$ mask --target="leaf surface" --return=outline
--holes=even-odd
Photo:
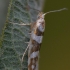
[[[38,12],[39,13],[38,9],[39,10],[41,11],[42,7],[41,0],[11,0],[9,6],[8,13],[6,21],[2,35],[2,36],[0,44],[1,45],[0,52],[0,70],[27,70],[28,60],[28,54],[25,55],[23,63],[22,64],[21,58],[28,44],[24,42],[28,42],[30,38],[30,35],[28,34],[30,31],[30,25],[18,25],[20,24],[24,24],[22,23],[27,24],[34,23],[36,21],[37,17]]]

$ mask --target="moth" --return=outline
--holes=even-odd
[[[33,25],[32,23],[31,25],[31,36],[30,41],[26,49],[23,54],[22,59],[22,63],[23,61],[23,59],[28,49],[28,70],[39,70],[39,65],[38,67],[39,59],[39,53],[42,41],[44,32],[45,30],[45,22],[44,18],[46,14],[53,12],[58,12],[63,10],[67,10],[67,8],[64,8],[62,9],[51,11],[48,12],[43,14],[42,12],[39,13],[36,21]],[[22,25],[27,25],[27,24],[22,23],[24,24],[13,23],[15,24]],[[12,23],[11,21],[10,23]],[[30,25],[29,23],[28,26],[29,25]]]
[[[44,32],[45,30],[45,23],[44,16],[49,13],[54,12],[58,12],[64,10],[66,10],[66,8],[61,9],[52,11],[50,11],[48,12],[43,14],[42,12],[38,14],[37,21],[32,25],[31,26],[31,36],[30,41],[23,55],[22,60],[23,62],[23,59],[27,51],[28,48],[28,70],[38,70],[39,68],[38,69],[39,65],[38,67],[39,59],[39,53],[42,41]]]

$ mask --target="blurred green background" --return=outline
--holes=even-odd
[[[70,70],[70,0],[45,0],[44,12],[48,12],[47,11],[60,9],[65,7],[69,9],[68,10],[54,13],[47,14],[45,17],[46,23],[46,28],[44,36],[43,43],[41,47],[40,56],[40,70]]]
[[[40,56],[40,65],[39,70],[70,70],[70,0],[45,0],[44,11],[45,12],[52,10],[55,10],[60,9],[65,7],[69,9],[64,11],[53,13],[47,14],[45,17],[46,23],[46,27],[44,36],[43,43],[41,47]],[[1,34],[3,26],[4,26],[4,21],[5,23],[8,8],[9,0],[0,0],[0,34]]]

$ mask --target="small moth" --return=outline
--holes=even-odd
[[[37,20],[31,27],[31,36],[30,41],[23,55],[22,59],[22,61],[27,50],[28,48],[28,70],[38,70],[39,68],[38,67],[39,57],[39,53],[41,45],[44,32],[45,28],[45,23],[44,16],[49,13],[54,12],[58,12],[64,10],[66,10],[66,8],[63,8],[63,9],[51,11],[48,12],[43,14],[42,12],[38,14],[38,16]]]
[[[45,25],[44,14],[43,13],[39,13],[38,18],[36,22],[33,26],[31,34],[31,39],[29,44],[28,55],[28,70],[38,70],[38,63],[39,55],[39,51],[41,46],[43,35],[45,29]]]
[[[45,22],[44,18],[46,14],[48,14],[52,12],[58,12],[63,10],[67,10],[67,8],[63,8],[61,9],[47,12],[43,14],[42,12],[39,13],[36,21],[34,24],[31,24],[31,30],[31,34],[30,32],[31,36],[30,41],[29,40],[28,45],[23,54],[21,62],[22,61],[23,63],[23,59],[28,49],[28,70],[39,70],[38,66],[39,58],[39,53],[42,41],[45,28]],[[13,24],[24,25],[22,26],[26,25],[24,26],[30,25],[30,24],[23,24],[25,23],[20,24],[11,22],[8,22]]]

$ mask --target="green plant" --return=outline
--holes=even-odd
[[[0,52],[0,70],[27,70],[27,64],[28,56],[26,53],[24,60],[22,64],[21,58],[28,44],[24,42],[28,42],[30,37],[30,35],[28,34],[30,31],[30,26],[26,25],[27,26],[18,25],[23,23],[27,24],[35,22],[36,20],[37,14],[40,12],[37,10],[40,10],[41,12],[42,8],[41,0],[11,0],[9,5],[7,18],[6,21],[3,31],[1,38],[0,47],[1,45]]]

